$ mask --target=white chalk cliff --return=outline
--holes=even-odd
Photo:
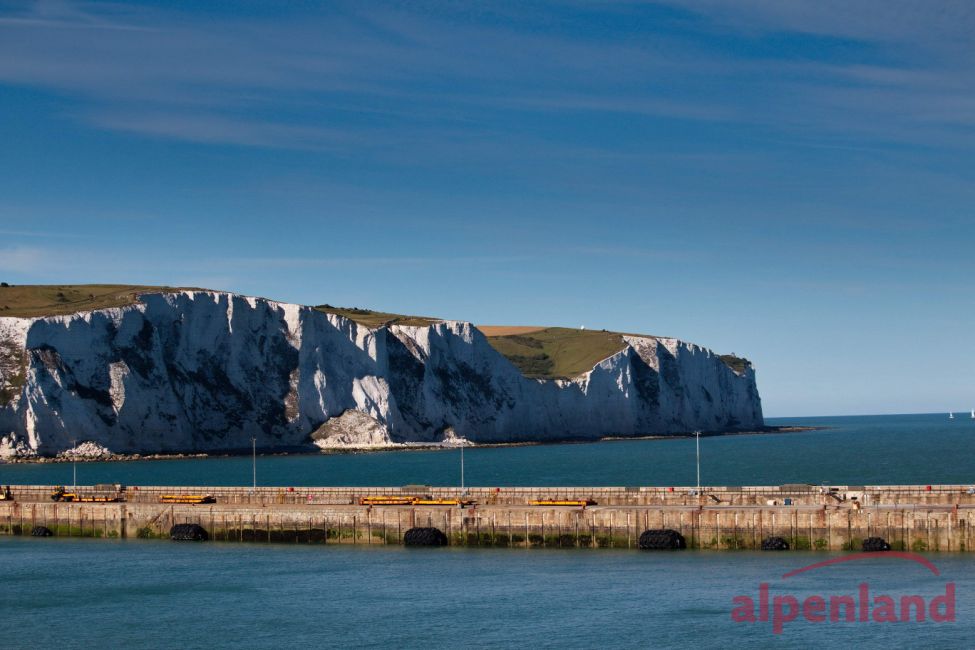
[[[426,326],[392,325],[372,328],[308,307],[218,292],[185,291],[143,295],[139,304],[70,315],[35,318],[0,318],[0,454],[53,455],[75,446],[72,441],[90,441],[118,453],[247,450],[253,435],[261,448],[372,446],[404,442],[433,442],[456,436],[475,442],[537,441],[756,428],[764,424],[752,367],[736,373],[710,350],[671,338],[625,336],[626,347],[572,380],[527,379],[469,322],[445,321]]]

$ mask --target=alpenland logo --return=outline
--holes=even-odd
[[[868,583],[864,582],[858,585],[854,593],[810,595],[802,599],[790,594],[771,594],[769,583],[760,583],[756,599],[745,594],[733,597],[732,620],[737,623],[771,623],[773,633],[781,635],[787,624],[801,618],[811,623],[895,623],[914,622],[953,623],[955,619],[955,582],[946,582],[944,594],[933,597],[929,602],[919,595],[906,595],[872,594]],[[799,574],[836,564],[878,558],[896,558],[921,565],[935,575],[940,576],[939,570],[926,558],[912,553],[898,552],[866,552],[835,558],[803,567],[784,574],[782,578],[787,579]]]

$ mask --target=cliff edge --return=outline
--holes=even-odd
[[[261,448],[378,447],[399,443],[467,440],[484,443],[578,439],[687,432],[756,429],[764,424],[752,364],[677,339],[601,332],[574,357],[551,351],[570,349],[571,329],[522,327],[514,341],[489,338],[471,323],[411,317],[359,322],[351,311],[309,307],[213,291],[171,289],[123,294],[113,289],[118,304],[76,313],[19,316],[0,311],[0,453],[7,455],[54,455],[85,441],[118,453],[237,451],[249,448],[253,436]],[[578,370],[581,362],[588,369],[569,377],[564,369]]]

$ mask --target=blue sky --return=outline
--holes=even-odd
[[[358,306],[499,324],[559,324],[676,336],[753,359],[767,416],[960,410],[975,407],[975,261],[975,6],[968,2],[677,0],[672,2],[288,3],[219,2],[202,10],[194,3],[0,3],[0,278],[13,283],[121,282],[205,286],[299,302]]]

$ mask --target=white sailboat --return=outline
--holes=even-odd
[[[954,419],[954,417],[953,412],[949,412],[949,419]]]
[[[975,409],[972,409],[971,412],[971,416],[970,414],[971,419],[975,419]]]

